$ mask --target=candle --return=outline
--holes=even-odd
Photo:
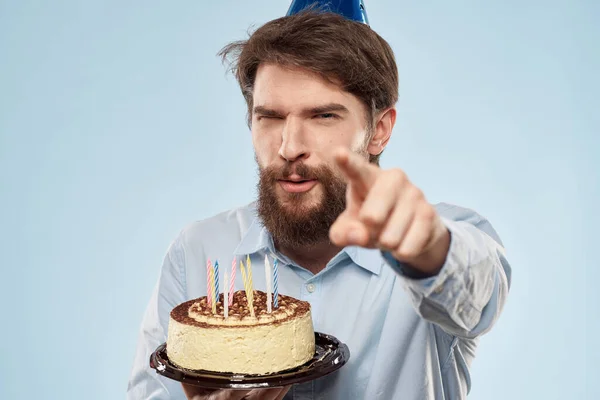
[[[211,263],[208,259],[206,268],[207,274],[207,293],[207,306],[211,306],[212,295],[211,284],[210,272],[211,268]]]
[[[229,286],[229,303],[233,305],[233,300],[234,290],[237,265],[236,259],[235,256],[232,263],[231,278]]]
[[[273,267],[273,294],[274,300],[273,300],[275,309],[276,308],[278,308],[278,259],[275,259]]]
[[[240,260],[240,269],[242,277],[244,289],[245,292],[246,290],[247,299],[248,297],[247,292],[248,288],[247,279],[245,268],[243,263],[244,262]]]
[[[266,287],[266,291],[267,297],[266,302],[267,312],[270,313],[272,312],[271,285],[271,281],[272,277],[271,269],[268,257],[268,255],[265,255],[265,269]]]
[[[224,294],[224,318],[227,319],[228,317],[229,300],[229,296],[225,293]],[[226,288],[228,284],[228,279],[229,279],[227,270],[224,273],[224,288]]]
[[[218,302],[219,298],[219,292],[220,294],[219,285],[219,267],[218,260],[217,259],[214,265],[215,272],[214,270],[215,276],[215,302]]]
[[[247,257],[247,261],[246,268],[247,266],[248,284],[249,286],[251,299],[253,300],[253,285],[252,272],[251,261],[249,255]]]
[[[216,312],[216,305],[214,279],[215,278],[214,273],[214,269],[211,264],[210,269],[210,280],[211,284],[210,289],[211,302],[212,312],[214,315]]]
[[[253,298],[251,294],[251,291],[248,278],[246,271],[246,270],[242,261],[240,261],[240,269],[244,283],[247,301],[249,310],[252,317],[256,316],[255,315],[253,307]]]

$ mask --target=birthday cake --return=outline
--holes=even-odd
[[[167,354],[171,362],[186,369],[245,374],[266,374],[284,371],[304,364],[315,355],[315,339],[310,307],[310,303],[283,295],[278,295],[278,306],[269,311],[267,305],[267,293],[254,289],[251,301],[253,313],[250,309],[245,290],[233,293],[226,318],[224,311],[224,297],[221,293],[214,308],[206,296],[185,302],[175,307],[170,314],[167,343]]]

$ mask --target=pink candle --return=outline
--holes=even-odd
[[[212,305],[212,297],[211,292],[212,288],[211,281],[211,262],[209,259],[207,262],[207,269],[206,267],[207,273],[207,305],[210,306]]]
[[[211,295],[211,303],[212,313],[215,314],[216,312],[216,303],[217,301],[215,293],[215,287],[214,282],[215,276],[214,272],[214,268],[211,264],[210,269],[210,277],[211,287],[210,291]]]
[[[231,277],[230,276],[229,291],[229,305],[233,304],[233,298],[235,282],[237,262],[236,258],[234,257],[232,264]]]

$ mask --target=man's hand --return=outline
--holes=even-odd
[[[184,392],[188,400],[239,400],[243,399],[256,400],[281,400],[289,390],[290,386],[280,388],[264,389],[242,390],[220,390],[206,389],[195,386],[182,383]]]
[[[379,248],[390,253],[397,259],[424,273],[431,275],[438,273],[445,261],[449,249],[450,234],[432,205],[427,202],[421,190],[411,183],[404,172],[399,169],[383,170],[356,154],[345,150],[340,150],[335,157],[336,164],[346,177],[348,183],[346,195],[346,209],[333,224],[330,230],[330,239],[337,246],[355,245],[371,248]]]

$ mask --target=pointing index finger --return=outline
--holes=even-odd
[[[341,149],[336,153],[335,158],[336,163],[351,184],[355,184],[359,190],[364,191],[368,190],[372,185],[374,181],[374,174],[373,167],[367,160],[356,154],[345,149]]]

